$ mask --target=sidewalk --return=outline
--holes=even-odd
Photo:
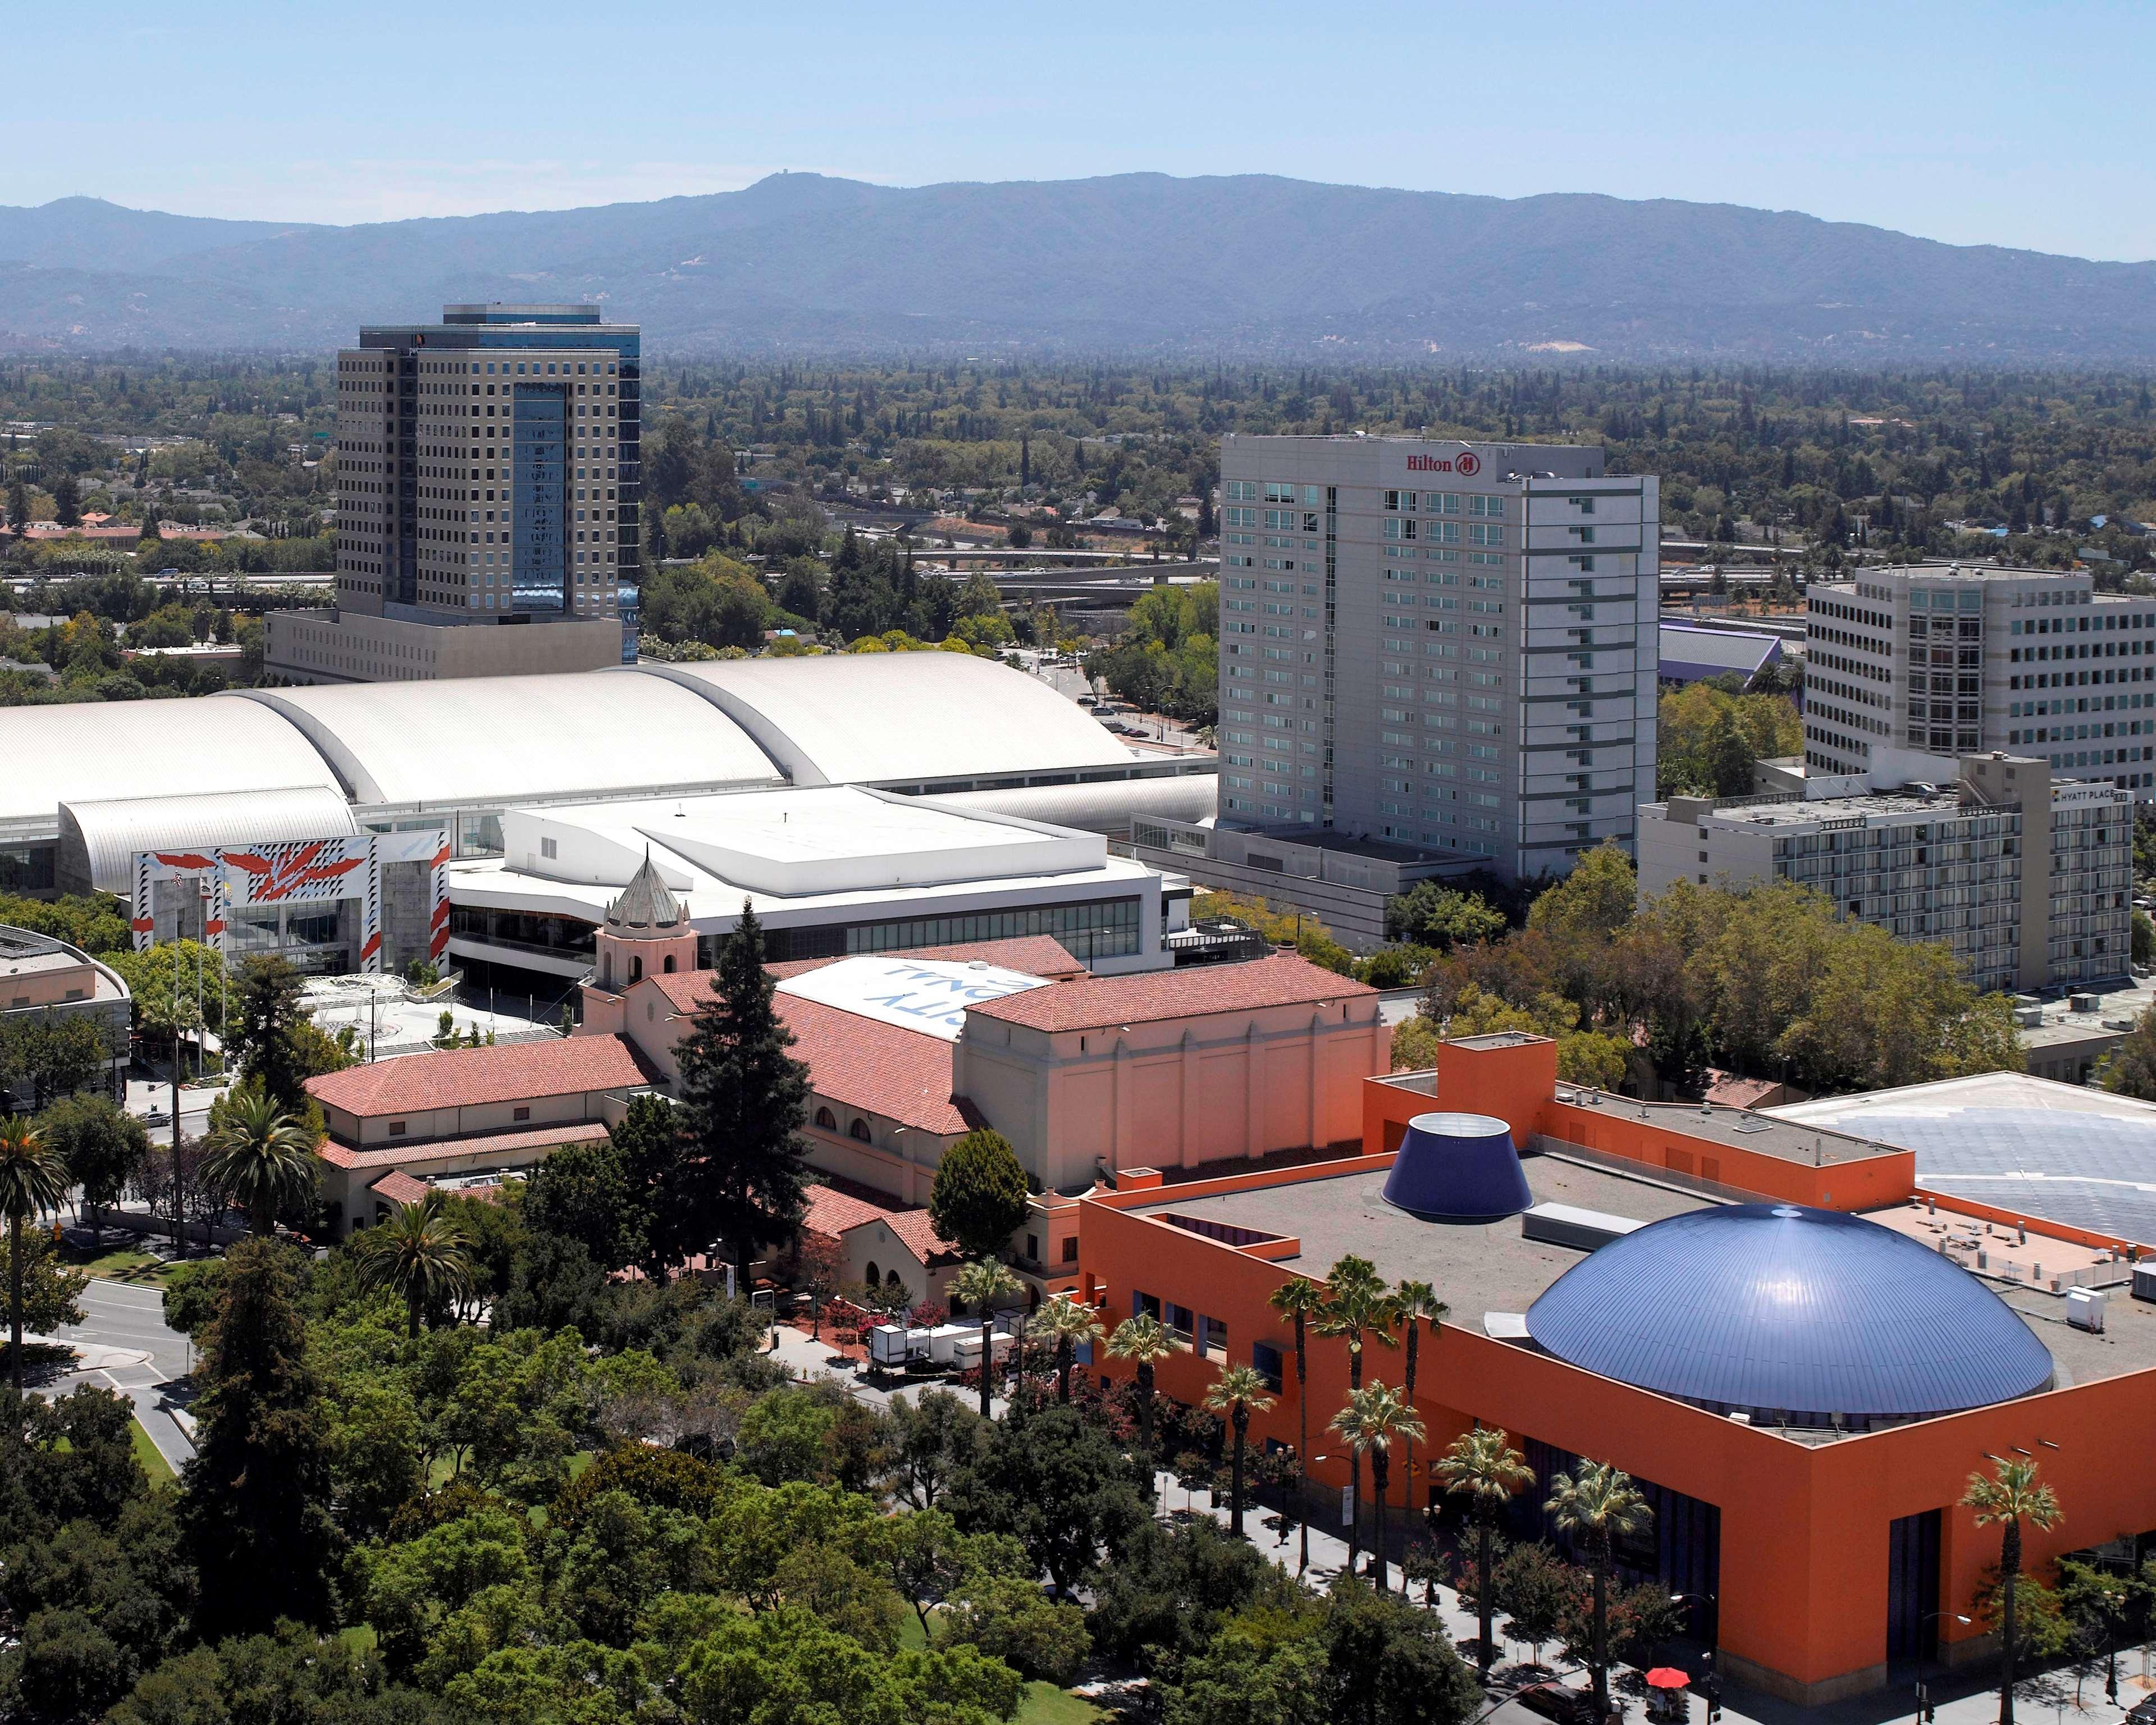
[[[2076,1673],[2066,1668],[2024,1679],[2015,1690],[2017,1725],[2120,1725],[2128,1707],[2156,1692],[2156,1682],[2143,1680],[2144,1651],[2138,1647],[2118,1651],[2119,1703],[2106,1702],[2102,1665],[2082,1679],[2080,1705],[2075,1703]],[[1889,1725],[1889,1722],[1917,1720],[1914,1666],[1896,1671],[1887,1687],[1840,1702],[1805,1709],[1724,1678],[1722,1725]],[[1955,1673],[1929,1667],[1923,1676],[1938,1725],[1997,1725],[1996,1669],[1981,1663]],[[902,1384],[887,1389],[865,1382],[860,1372],[830,1368],[831,1348],[783,1324],[775,1356],[797,1380],[829,1379],[872,1405],[884,1407],[934,1384]],[[1502,1613],[1496,1620],[1501,1649],[1483,1717],[1497,1725],[1548,1724],[1511,1700],[1513,1670],[1532,1655],[1526,1645],[1503,1641]],[[1245,1513],[1245,1538],[1276,1565],[1293,1574],[1299,1558],[1301,1528],[1254,1502]],[[1318,1520],[1310,1523],[1308,1584],[1322,1589],[1346,1568],[1348,1550],[1343,1533]],[[1456,1590],[1440,1584],[1434,1608],[1454,1643],[1471,1642],[1480,1633],[1476,1615],[1462,1606]],[[1155,1476],[1156,1505],[1171,1517],[1185,1513],[1186,1496],[1171,1472]],[[1612,1673],[1629,1725],[1645,1725],[1645,1700],[1628,1692],[1622,1670]],[[1543,1663],[1573,1686],[1586,1686],[1584,1671],[1565,1666],[1554,1645],[1543,1647]],[[1209,1515],[1226,1527],[1229,1511],[1201,1490],[1188,1497],[1191,1514]],[[1690,1716],[1695,1725],[1705,1725],[1705,1704],[1695,1696]],[[1401,1582],[1398,1565],[1388,1562],[1388,1585],[1397,1594]],[[1418,1582],[1409,1589],[1409,1601],[1420,1605],[1426,1589]],[[1690,1670],[1701,1666],[1697,1656],[1678,1661]],[[999,1417],[1006,1407],[999,1397],[991,1405]]]

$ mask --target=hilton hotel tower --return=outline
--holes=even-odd
[[[1600,447],[1438,441],[1412,436],[1229,436],[1224,439],[1219,682],[1222,824],[1252,829],[1387,840],[1478,855],[1507,879],[1567,871],[1580,852],[1609,839],[1631,849],[1638,803],[1652,800],[1656,769],[1659,486],[1654,477],[1607,475]]]

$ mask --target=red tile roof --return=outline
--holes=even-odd
[[[306,1090],[323,1104],[364,1118],[632,1087],[653,1081],[626,1039],[615,1035],[593,1035],[427,1053],[362,1065],[307,1080]]]
[[[607,1127],[600,1122],[582,1122],[532,1130],[501,1132],[413,1144],[393,1144],[359,1149],[327,1140],[318,1147],[317,1154],[326,1164],[344,1169],[418,1167],[467,1158],[498,1158],[579,1142],[593,1142],[607,1137]]]
[[[368,1189],[390,1203],[403,1205],[418,1202],[431,1189],[427,1183],[398,1168],[374,1182]]]
[[[801,1225],[804,1229],[836,1239],[857,1228],[879,1220],[886,1224],[910,1252],[925,1266],[958,1257],[958,1248],[937,1234],[926,1209],[893,1209],[826,1186],[813,1187]]]
[[[959,1136],[983,1122],[968,1101],[952,1095],[952,1045],[942,1039],[890,1025],[814,1001],[780,993],[775,999],[780,1016],[798,1040],[793,1055],[809,1067],[812,1090],[843,1108],[876,1114],[912,1128],[942,1136]],[[844,1132],[849,1123],[841,1117],[838,1129]]]
[[[918,1261],[927,1266],[957,1260],[963,1255],[957,1245],[937,1234],[927,1209],[896,1212],[886,1218],[888,1224]]]
[[[1290,953],[1274,953],[1262,959],[1220,965],[1191,967],[1109,978],[1096,978],[1034,989],[970,1007],[968,1014],[1049,1032],[1081,1030],[1127,1024],[1306,1004],[1315,1005],[1376,994],[1376,990]]]

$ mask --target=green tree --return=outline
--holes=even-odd
[[[1349,1254],[1335,1261],[1327,1272],[1323,1301],[1314,1326],[1318,1334],[1346,1341],[1348,1348],[1350,1395],[1362,1389],[1366,1340],[1389,1348],[1397,1345],[1391,1332],[1396,1322],[1392,1295],[1369,1260]],[[1351,1496],[1348,1574],[1356,1574],[1361,1527],[1361,1449],[1350,1445]]]
[[[805,1203],[806,1172],[803,1136],[808,1092],[807,1068],[788,1052],[795,1041],[773,1007],[775,979],[764,968],[762,927],[746,900],[736,930],[722,945],[713,991],[699,1006],[678,1048],[683,1114],[684,1157],[662,1196],[660,1247],[666,1261],[677,1262],[722,1239],[742,1272],[761,1248],[791,1238]]]
[[[1385,906],[1386,937],[1441,951],[1500,938],[1507,929],[1504,916],[1480,896],[1444,886],[1434,880],[1418,882],[1409,892],[1388,898]]]
[[[951,1390],[927,1389],[917,1399],[894,1399],[891,1406],[892,1427],[885,1452],[885,1481],[898,1501],[920,1512],[932,1511],[961,1473],[978,1457],[989,1427]]]
[[[1534,1473],[1501,1428],[1479,1426],[1459,1436],[1436,1462],[1434,1471],[1445,1481],[1447,1494],[1466,1497],[1470,1502],[1476,1533],[1476,1592],[1479,1620],[1477,1660],[1479,1675],[1486,1681],[1495,1655],[1493,1619],[1497,1586],[1492,1570],[1492,1548],[1497,1517],[1504,1505],[1533,1481]]]
[[[274,1234],[278,1212],[298,1208],[312,1199],[316,1178],[313,1134],[281,1108],[275,1096],[265,1090],[235,1096],[206,1142],[207,1153],[198,1170],[199,1179],[210,1189],[227,1194],[248,1211],[254,1232],[263,1238]]]
[[[418,1201],[398,1206],[387,1221],[365,1233],[354,1246],[362,1286],[395,1295],[406,1306],[408,1335],[416,1338],[428,1312],[459,1296],[470,1284],[470,1271],[467,1238],[461,1229],[444,1213],[442,1194],[431,1188]]]
[[[1651,1508],[1628,1475],[1609,1464],[1583,1461],[1572,1473],[1558,1473],[1549,1482],[1552,1491],[1545,1506],[1558,1530],[1573,1534],[1587,1547],[1593,1583],[1590,1665],[1598,1712],[1605,1716],[1609,1709],[1609,1584],[1614,1540],[1644,1530],[1651,1518]]]
[[[1337,1583],[1323,1620],[1328,1687],[1327,1719],[1339,1725],[1465,1725],[1482,1711],[1482,1698],[1437,1615],[1422,1611],[1350,1579]]]
[[[962,1267],[952,1278],[949,1291],[954,1301],[963,1303],[977,1313],[980,1329],[981,1351],[978,1414],[984,1420],[989,1418],[992,1383],[995,1374],[992,1351],[995,1305],[1014,1297],[1022,1291],[1022,1285],[1013,1273],[993,1258],[984,1256]]]
[[[1132,1362],[1135,1369],[1138,1412],[1140,1447],[1149,1472],[1158,1466],[1153,1440],[1155,1416],[1154,1378],[1157,1363],[1173,1355],[1177,1345],[1173,1336],[1152,1313],[1140,1312],[1119,1324],[1110,1337],[1106,1347],[1111,1356]]]
[[[52,1236],[41,1229],[20,1238],[19,1248],[12,1232],[0,1237],[0,1281],[8,1286],[12,1322],[18,1286],[21,1324],[32,1332],[49,1335],[66,1326],[81,1323],[85,1320],[79,1298],[90,1280],[87,1272],[69,1266]]]
[[[304,978],[287,961],[272,955],[246,959],[232,981],[223,1032],[228,1050],[235,1056],[240,1070],[257,1085],[282,1115],[301,1116],[309,1103],[304,1081],[313,1074],[308,1033],[314,1029],[302,999]]]
[[[1426,1281],[1403,1279],[1394,1290],[1394,1305],[1404,1333],[1404,1394],[1409,1408],[1413,1407],[1419,1371],[1419,1348],[1422,1323],[1426,1321],[1435,1328],[1450,1313],[1449,1305],[1439,1298],[1433,1286]],[[1405,1476],[1411,1483],[1414,1474],[1413,1440],[1407,1446]],[[1404,1576],[1402,1595],[1405,1597],[1405,1579]]]
[[[1012,1233],[1025,1221],[1029,1196],[1026,1174],[1009,1141],[991,1128],[981,1127],[968,1132],[946,1151],[937,1168],[928,1207],[936,1231],[971,1258],[998,1257],[1004,1251]]]
[[[2097,1068],[2097,1078],[2106,1090],[2144,1101],[2156,1101],[2156,1008],[2150,1008],[2137,1016],[2133,1029],[2103,1057]]]
[[[693,1725],[726,1725],[746,1719],[761,1725],[882,1725],[888,1721],[934,1718],[942,1725],[989,1725],[1014,1717],[1024,1696],[1023,1682],[1011,1668],[965,1645],[904,1651],[888,1660],[798,1609],[730,1620],[691,1648],[681,1671],[684,1716]]]
[[[1375,1553],[1377,1592],[1387,1592],[1387,1496],[1391,1445],[1396,1441],[1410,1443],[1425,1435],[1424,1425],[1401,1392],[1379,1381],[1352,1392],[1348,1404],[1332,1417],[1329,1426],[1348,1440],[1358,1458],[1368,1452],[1378,1510],[1378,1530]]]
[[[2001,1641],[1999,1725],[2013,1725],[2016,1656],[2016,1611],[2021,1574],[2023,1524],[2048,1532],[2064,1518],[2055,1491],[2040,1481],[2035,1461],[2019,1458],[1996,1463],[1992,1476],[1973,1472],[1959,1502],[1971,1511],[1977,1527],[1997,1526],[2001,1529],[2001,1550],[1998,1568],[1997,1611]]]
[[[2134,966],[2156,965],[2156,921],[2153,921],[2146,911],[2137,910],[2133,912],[2130,937],[2130,960]]]
[[[1034,1315],[1029,1328],[1044,1337],[1053,1347],[1058,1377],[1058,1403],[1067,1406],[1070,1399],[1071,1375],[1077,1348],[1099,1341],[1105,1332],[1095,1310],[1067,1294],[1052,1297]]]
[[[21,1018],[0,1027],[0,1098],[10,1088],[26,1082],[31,1088],[33,1108],[42,1110],[52,1099],[71,1096],[101,1080],[112,1052],[98,1023],[80,1014],[54,1018],[46,1015]]]
[[[1125,1455],[1100,1425],[1070,1408],[1049,1407],[1021,1421],[983,1425],[979,1450],[958,1471],[946,1503],[962,1531],[1010,1535],[1022,1543],[1036,1572],[1046,1571],[1064,1594],[1100,1561],[1104,1550],[1120,1548],[1147,1519],[1152,1499],[1151,1470]]]
[[[1310,1326],[1325,1310],[1325,1291],[1317,1282],[1301,1276],[1292,1276],[1268,1295],[1268,1307],[1277,1315],[1288,1318],[1291,1323],[1299,1430],[1296,1461],[1299,1488],[1307,1490],[1307,1459],[1309,1455],[1309,1419],[1307,1384],[1307,1337]],[[1299,1578],[1307,1572],[1309,1551],[1309,1517],[1299,1510],[1300,1547],[1297,1571]]]
[[[681,1145],[678,1111],[665,1097],[644,1093],[632,1098],[622,1119],[610,1126],[606,1140],[560,1147],[531,1173],[526,1187],[522,1214],[530,1229],[578,1241],[595,1262],[610,1271],[649,1261],[654,1224],[653,1205],[657,1194],[671,1176]]]
[[[1250,1365],[1225,1368],[1208,1392],[1204,1404],[1207,1410],[1225,1419],[1232,1434],[1230,1506],[1230,1532],[1239,1538],[1243,1533],[1245,1461],[1250,1414],[1268,1411],[1275,1404],[1263,1378]]]
[[[46,1140],[28,1119],[18,1115],[0,1116],[0,1214],[6,1217],[8,1227],[8,1280],[10,1353],[14,1389],[19,1397],[23,1387],[24,1357],[25,1279],[28,1266],[23,1240],[23,1222],[44,1211],[57,1209],[70,1183],[67,1166],[58,1150]]]
[[[122,1190],[143,1167],[150,1151],[147,1133],[141,1123],[107,1096],[84,1093],[50,1104],[38,1117],[38,1129],[66,1163],[71,1178],[81,1189],[85,1205],[99,1210],[116,1202]]]
[[[246,1633],[285,1618],[320,1626],[330,1620],[340,1542],[328,1512],[330,1469],[324,1410],[297,1302],[294,1255],[290,1247],[259,1238],[243,1242],[230,1251],[222,1309],[204,1338],[200,1369],[203,1391],[197,1409],[197,1448],[184,1476],[182,1529],[201,1584],[197,1625],[208,1635]]]

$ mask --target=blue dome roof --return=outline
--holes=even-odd
[[[2015,1312],[1972,1275],[1915,1240],[1856,1216],[1785,1204],[1709,1207],[1658,1221],[1599,1249],[1544,1291],[1526,1315],[1534,1342],[1558,1358],[1617,1380],[1691,1401],[1768,1412],[1892,1418],[1938,1414],[1994,1404],[2048,1388],[2054,1371],[2048,1349]]]
[[[1382,1194],[1386,1202],[1426,1222],[1487,1223],[1522,1213],[1534,1202],[1506,1122],[1491,1116],[1435,1111],[1414,1117],[1409,1123]]]

